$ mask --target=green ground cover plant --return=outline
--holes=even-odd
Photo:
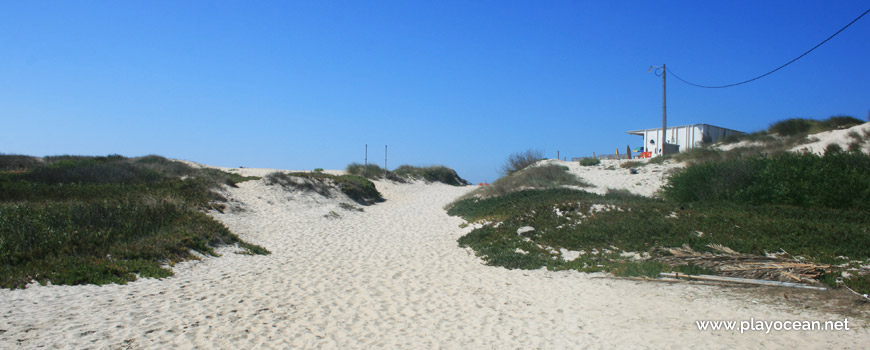
[[[0,171],[0,288],[20,288],[32,281],[57,284],[122,283],[141,277],[164,277],[173,274],[164,264],[194,258],[190,251],[216,256],[213,247],[221,245],[237,244],[249,254],[269,254],[266,249],[245,242],[202,211],[208,209],[223,210],[225,199],[215,191],[222,185],[235,186],[238,182],[251,179],[210,169],[198,169],[157,156],[130,158],[115,156],[102,157],[62,156],[40,158],[1,155],[0,163],[21,165],[12,170]]]
[[[870,275],[854,273],[847,277],[839,275],[843,271],[870,262],[870,176],[870,155],[841,151],[824,155],[802,154],[756,155],[730,158],[716,156],[707,161],[693,163],[672,175],[661,199],[641,197],[624,192],[610,192],[603,196],[567,188],[526,189],[510,192],[497,192],[490,196],[475,195],[462,198],[448,207],[448,214],[461,217],[478,227],[458,240],[459,246],[472,248],[487,264],[509,268],[534,269],[545,267],[552,270],[569,269],[587,272],[606,271],[618,276],[656,276],[662,271],[714,274],[722,272],[690,264],[663,264],[658,258],[668,256],[670,249],[688,249],[701,253],[717,253],[724,247],[743,254],[762,256],[771,253],[834,266],[818,280],[833,286],[843,284],[861,293],[870,293]],[[567,262],[563,255],[570,251],[583,253]]]

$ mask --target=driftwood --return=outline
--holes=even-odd
[[[727,248],[718,246],[713,248],[718,250],[724,254],[700,253],[696,252],[687,247],[667,250],[672,255],[659,257],[652,259],[673,266],[677,266],[690,264],[712,270],[723,276],[741,278],[785,282],[806,282],[815,283],[824,273],[832,271],[830,265],[817,264],[785,259],[778,257],[761,256],[741,254]]]
[[[659,276],[674,278],[683,278],[697,280],[735,283],[784,287],[797,288],[820,290],[826,290],[828,288],[788,282],[770,281],[766,280],[750,279],[731,277],[704,275],[691,275],[676,273],[668,273],[662,272]]]

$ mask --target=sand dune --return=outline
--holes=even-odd
[[[473,188],[433,184],[399,184],[376,182],[387,201],[365,208],[363,212],[342,209],[339,203],[350,201],[336,193],[332,198],[288,192],[260,181],[250,181],[228,191],[240,210],[213,215],[246,240],[272,250],[269,256],[239,255],[232,246],[219,250],[224,256],[177,264],[174,276],[163,280],[141,279],[127,285],[87,286],[31,286],[23,290],[0,290],[0,348],[140,349],[193,348],[246,349],[324,348],[329,349],[381,348],[423,349],[428,348],[470,349],[693,348],[861,348],[870,342],[870,334],[861,320],[851,320],[852,331],[780,332],[698,331],[696,320],[840,320],[843,316],[798,309],[788,305],[753,300],[750,294],[723,287],[619,280],[572,272],[525,271],[486,266],[470,252],[458,247],[456,240],[471,228],[459,229],[462,219],[446,216],[443,206]],[[261,170],[241,169],[246,174]]]

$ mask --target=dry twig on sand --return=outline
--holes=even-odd
[[[817,264],[785,259],[777,257],[760,256],[743,254],[738,253],[725,247],[712,247],[725,254],[699,253],[687,247],[675,249],[673,248],[666,250],[673,255],[655,258],[654,260],[673,266],[686,265],[690,264],[715,271],[724,276],[785,282],[808,282],[815,283],[826,272],[830,272],[831,265]]]

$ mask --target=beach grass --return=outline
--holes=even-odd
[[[401,178],[417,180],[421,180],[429,182],[438,182],[455,186],[463,186],[471,184],[468,181],[460,177],[456,171],[445,166],[437,165],[419,167],[421,166],[402,165],[392,172],[397,176]]]
[[[463,186],[471,184],[468,181],[460,177],[456,171],[448,167],[440,165],[426,166],[401,165],[393,171],[389,171],[374,164],[365,165],[357,163],[351,163],[346,168],[346,172],[350,175],[377,180],[384,179],[401,183],[406,183],[410,181],[415,181],[438,182],[456,186]]]
[[[489,186],[479,188],[465,196],[465,198],[474,197],[487,197],[500,196],[526,189],[543,189],[558,188],[566,186],[587,187],[590,185],[574,175],[570,173],[568,167],[554,164],[545,164],[541,165],[529,166],[498,179]]]
[[[205,214],[203,210],[223,210],[226,199],[215,191],[223,185],[235,186],[239,182],[252,179],[211,169],[198,169],[157,156],[130,158],[118,156],[96,157],[78,156],[34,157],[1,155],[0,164],[14,164],[14,170],[0,171],[0,267],[3,271],[0,286],[7,288],[22,287],[31,281],[56,284],[125,283],[140,277],[166,277],[173,273],[164,265],[195,257],[190,251],[216,256],[215,246],[237,244],[245,251],[252,254],[269,254],[266,249],[243,241],[224,226]]]
[[[265,176],[266,183],[270,185],[279,185],[287,189],[291,189],[308,192],[314,192],[324,197],[331,197],[330,189],[334,188],[340,191],[356,202],[363,205],[369,205],[374,203],[383,201],[384,199],[373,183],[367,179],[356,175],[333,175],[320,172],[304,173],[300,172],[294,173],[273,172]]]

